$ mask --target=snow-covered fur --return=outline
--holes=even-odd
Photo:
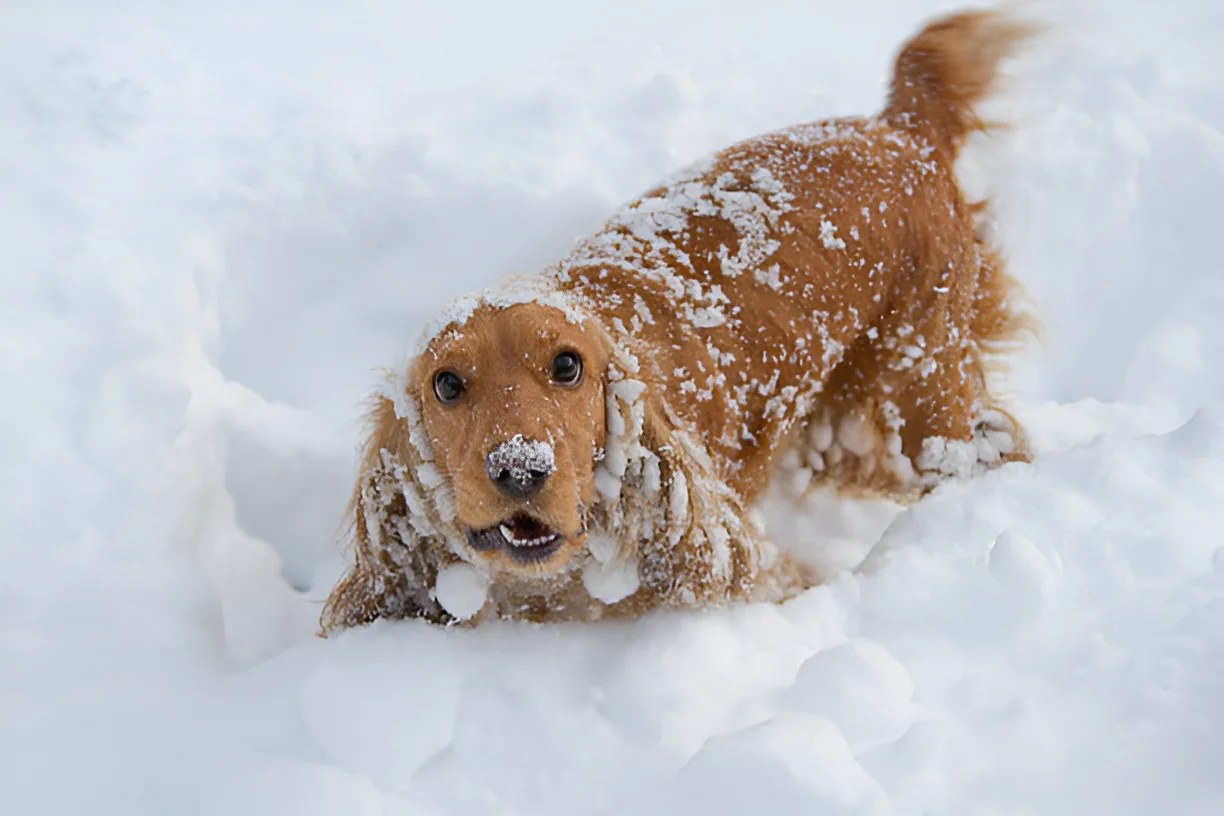
[[[783,599],[820,578],[765,541],[754,506],[779,477],[797,493],[821,485],[908,502],[942,481],[1027,457],[1023,433],[991,393],[988,375],[1031,325],[1018,308],[1016,286],[978,227],[986,205],[966,202],[952,172],[956,154],[969,132],[984,127],[973,111],[994,80],[996,64],[1030,30],[994,12],[966,12],[935,21],[905,45],[898,58],[889,102],[880,116],[800,125],[731,146],[631,203],[554,267],[457,302],[428,330],[412,364],[376,396],[352,504],[354,566],[330,597],[322,618],[324,631],[386,617],[421,617],[438,622],[499,616],[541,620],[633,615],[660,606],[696,606],[740,599]],[[563,383],[549,369],[563,352],[581,360],[585,376]],[[460,395],[444,401],[434,378],[448,371],[464,384]],[[509,492],[497,479],[537,480],[530,494]]]

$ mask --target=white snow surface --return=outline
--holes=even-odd
[[[879,108],[892,53],[926,16],[955,6],[940,2],[778,3],[359,2],[72,3],[49,0],[0,5],[0,523],[0,806],[3,814],[454,814],[479,813],[1224,814],[1224,231],[1224,15],[1217,0],[1152,4],[1083,0],[1038,8],[1056,26],[1039,50],[1017,61],[993,112],[1017,122],[1013,132],[974,143],[961,168],[966,186],[997,198],[997,235],[1048,323],[1044,349],[1025,358],[1013,381],[1017,410],[1037,445],[1037,461],[946,486],[897,516],[821,499],[800,515],[769,507],[770,528],[823,552],[832,580],[782,606],[746,606],[612,624],[454,628],[388,621],[322,641],[313,635],[321,598],[342,568],[334,537],[351,481],[361,397],[454,296],[554,261],[625,201],[712,149],[776,126]],[[450,602],[474,604],[479,586],[456,574]]]

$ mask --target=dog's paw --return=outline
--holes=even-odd
[[[924,485],[930,486],[949,478],[967,478],[983,472],[1013,458],[1020,448],[1019,432],[1013,420],[1004,413],[996,410],[986,410],[974,422],[972,438],[967,440],[948,439],[944,437],[933,437],[923,440],[922,449],[914,462]]]

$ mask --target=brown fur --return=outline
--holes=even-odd
[[[783,599],[819,579],[764,540],[752,508],[781,472],[797,490],[820,486],[909,502],[947,478],[1027,457],[1022,431],[991,395],[990,367],[1032,327],[1017,305],[1018,292],[997,251],[974,232],[986,204],[965,202],[952,168],[966,136],[984,127],[974,110],[994,81],[996,65],[1030,29],[994,12],[968,12],[933,21],[898,55],[889,102],[880,116],[798,126],[736,144],[635,201],[555,267],[478,298],[447,316],[405,374],[376,399],[351,509],[355,566],[333,591],[322,617],[325,631],[388,616],[452,621],[435,590],[438,571],[466,563],[489,585],[487,601],[475,618],[586,619],[742,599]],[[507,500],[484,473],[487,452],[514,435],[550,442],[557,466],[542,493],[526,501]],[[476,552],[466,544],[465,530],[486,528],[524,510],[564,535],[564,545],[544,563],[524,565],[500,552]],[[561,349],[580,353],[587,375],[576,387],[549,382],[549,363]],[[456,370],[469,385],[460,403],[443,405],[432,395],[432,376],[442,367]],[[598,590],[602,576],[636,574],[633,591]]]

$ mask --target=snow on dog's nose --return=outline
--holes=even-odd
[[[554,451],[550,444],[536,440],[527,440],[520,434],[495,447],[486,457],[486,471],[490,479],[503,494],[515,499],[527,499],[539,492],[555,469]]]

